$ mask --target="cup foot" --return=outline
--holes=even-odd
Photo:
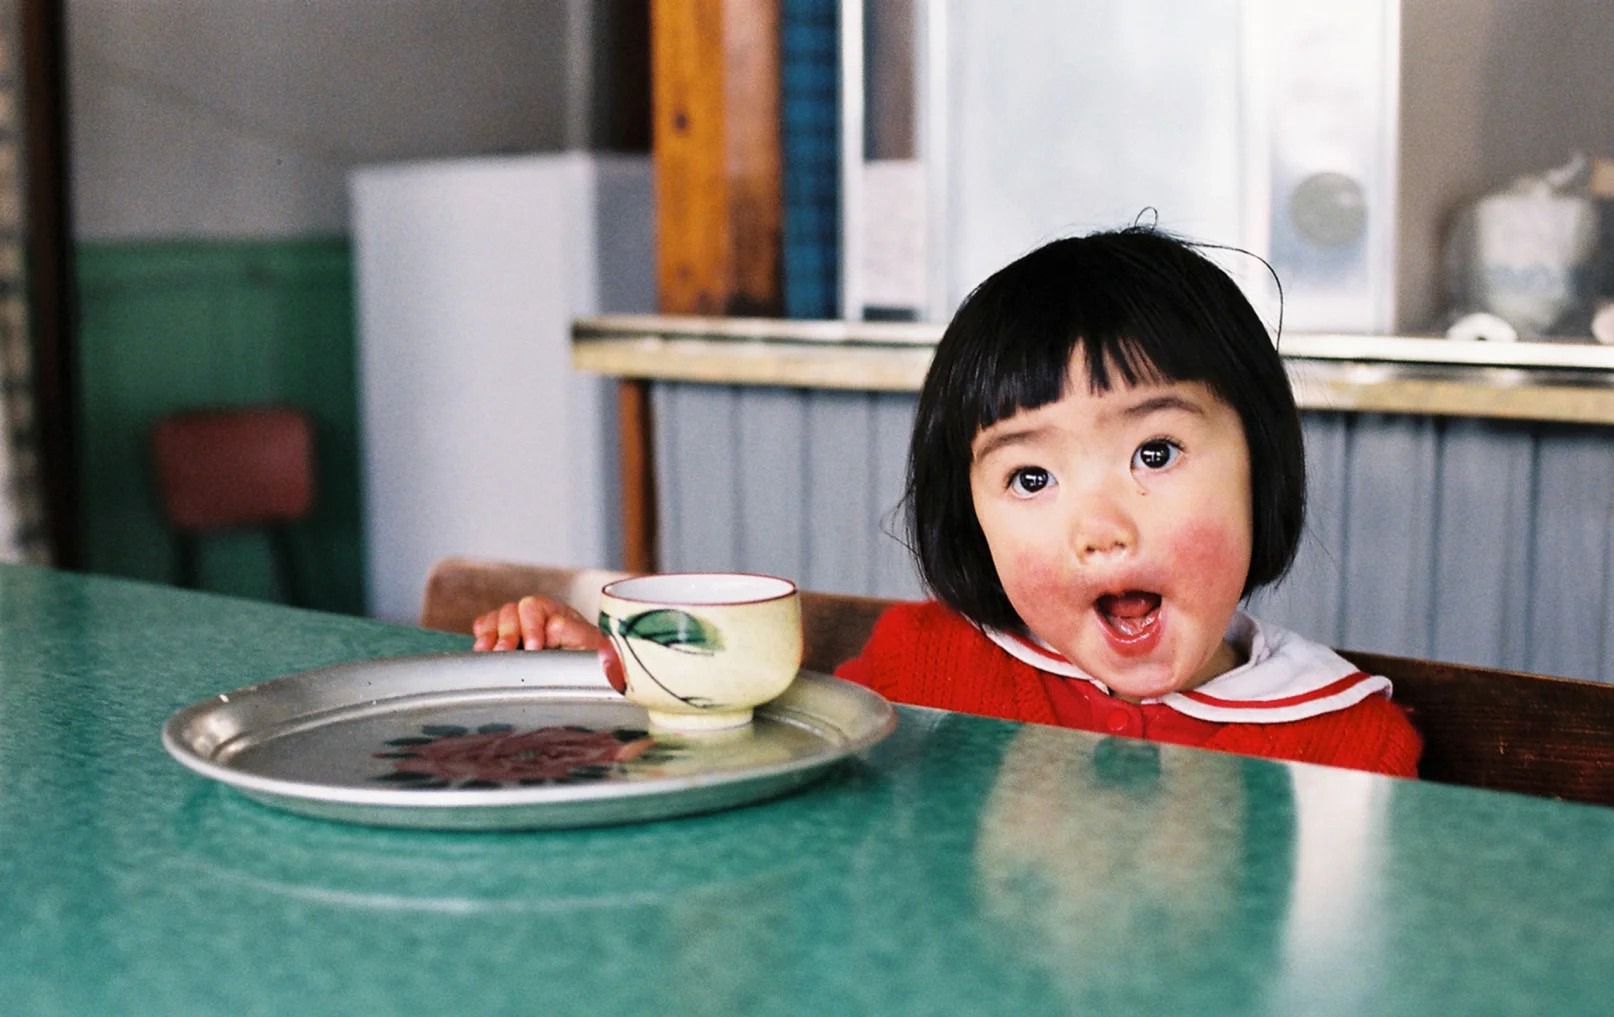
[[[694,713],[673,713],[647,709],[650,726],[654,729],[687,733],[722,731],[745,727],[752,722],[754,711],[750,708],[730,711]]]

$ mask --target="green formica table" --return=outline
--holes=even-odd
[[[1558,1015],[1614,1013],[1614,810],[1270,762],[905,708],[895,735],[803,791],[743,808],[627,826],[524,832],[447,832],[374,828],[283,813],[177,765],[159,743],[163,720],[183,704],[292,672],[344,661],[467,648],[467,640],[404,626],[22,566],[0,566],[0,1014],[35,1015],[782,1014]]]

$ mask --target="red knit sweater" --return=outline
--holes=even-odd
[[[1422,741],[1402,711],[1383,695],[1372,695],[1347,708],[1309,718],[1279,723],[1220,723],[1188,717],[1163,704],[1132,704],[1111,696],[1089,681],[1052,676],[1010,656],[961,616],[937,602],[895,604],[882,615],[861,655],[838,668],[837,675],[867,686],[895,702],[999,718],[1138,737],[1248,755],[1353,768],[1404,777],[1414,777]]]

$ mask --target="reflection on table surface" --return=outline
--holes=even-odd
[[[647,824],[544,832],[456,833],[372,828],[310,819],[270,809],[182,769],[164,754],[157,731],[172,710],[206,696],[335,661],[465,648],[468,641],[424,630],[122,582],[6,565],[0,573],[0,992],[6,1014],[334,1014],[432,1012],[903,1013],[1605,1013],[1614,954],[1614,810],[1255,760],[906,708],[893,738],[805,791],[750,807]]]

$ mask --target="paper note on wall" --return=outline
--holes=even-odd
[[[922,164],[914,160],[877,160],[866,163],[863,178],[863,211],[862,274],[864,307],[895,316],[893,312],[917,313],[925,305],[926,279],[925,179]]]

